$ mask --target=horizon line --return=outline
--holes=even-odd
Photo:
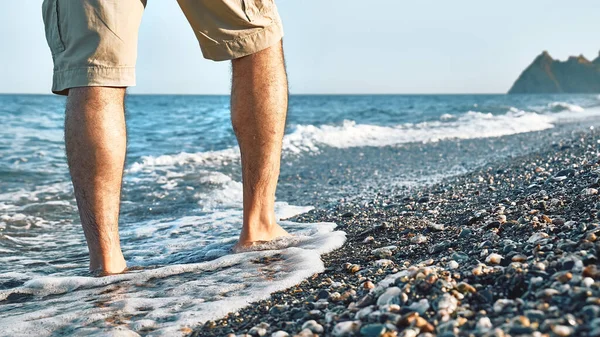
[[[289,96],[410,96],[412,95],[417,96],[450,95],[508,95],[508,92],[494,92],[472,93],[467,92],[457,93],[445,93],[440,93],[290,93]],[[230,96],[230,94],[213,94],[191,93],[131,93],[127,92],[127,96]],[[5,96],[9,95],[52,96],[63,96],[50,93],[38,93],[0,92],[0,95]],[[539,94],[540,93],[530,93],[534,95]]]

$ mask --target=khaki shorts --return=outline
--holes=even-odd
[[[126,87],[135,85],[135,66],[137,55],[137,45],[138,31],[145,5],[146,0],[44,0],[42,7],[47,41],[51,51],[54,63],[54,70],[52,90],[55,94],[67,95],[69,88],[87,86],[103,86]],[[283,35],[282,24],[273,0],[177,0],[197,37],[204,57],[217,61],[234,59],[255,53],[279,42]]]

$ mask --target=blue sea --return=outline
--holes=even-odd
[[[387,189],[408,190],[514,156],[548,148],[570,137],[573,131],[588,130],[600,121],[600,95],[401,95],[291,96],[283,148],[282,169],[277,196],[277,213],[284,227],[297,236],[272,250],[232,254],[230,250],[241,228],[241,185],[239,153],[229,119],[229,96],[162,96],[132,95],[127,98],[126,113],[129,135],[120,225],[123,250],[132,272],[96,279],[88,274],[87,248],[79,222],[66,163],[63,140],[64,98],[46,95],[0,95],[0,336],[36,335],[41,336],[76,335],[182,335],[206,320],[215,319],[324,270],[319,256],[341,246],[346,236],[331,223],[302,224],[284,220],[315,208],[333,207],[341,200],[365,200]]]

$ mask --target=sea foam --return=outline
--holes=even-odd
[[[155,335],[182,335],[203,322],[221,317],[253,302],[267,298],[271,293],[288,288],[324,269],[320,256],[341,246],[345,239],[345,233],[334,230],[335,224],[330,223],[308,224],[285,223],[289,229],[295,228],[295,237],[277,250],[252,251],[236,254],[228,254],[207,262],[171,265],[152,269],[148,268],[123,274],[99,278],[75,276],[65,277],[38,277],[25,282],[22,286],[6,290],[0,290],[0,301],[4,309],[0,314],[0,328],[3,333],[13,336],[37,335],[48,336],[56,333],[84,335],[102,335],[108,333],[151,333]],[[17,299],[27,297],[27,301]]]
[[[446,114],[441,116],[440,120],[417,123],[410,123],[388,126],[357,123],[349,119],[338,125],[296,125],[293,131],[285,136],[283,140],[283,156],[319,152],[323,146],[338,148],[394,146],[409,143],[422,143],[435,142],[448,139],[468,139],[498,137],[502,136],[548,129],[553,127],[557,119],[557,114],[540,114],[512,108],[505,114],[497,115],[476,111],[469,111],[461,115],[456,116]],[[141,161],[135,163],[128,169],[132,172],[150,172],[161,167],[165,168],[186,165],[209,167],[227,165],[234,161],[239,160],[239,150],[235,148],[228,148],[223,150],[194,153],[181,153],[156,157],[150,156],[143,157]],[[576,107],[571,107],[572,111],[576,111]]]

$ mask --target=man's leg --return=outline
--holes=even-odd
[[[286,118],[288,99],[287,77],[285,70],[282,46],[281,42],[255,54],[232,60],[233,72],[231,106],[232,125],[238,140],[241,152],[243,189],[243,227],[238,245],[243,246],[259,241],[268,241],[281,236],[290,235],[277,224],[274,209],[275,193],[280,167],[281,150]]]
[[[65,127],[65,137],[67,157],[82,225],[89,249],[91,271],[106,274],[122,272],[126,267],[120,246],[118,230],[118,223],[121,185],[126,149],[126,131],[124,115],[124,102],[125,88],[93,87],[70,88],[67,104]]]

